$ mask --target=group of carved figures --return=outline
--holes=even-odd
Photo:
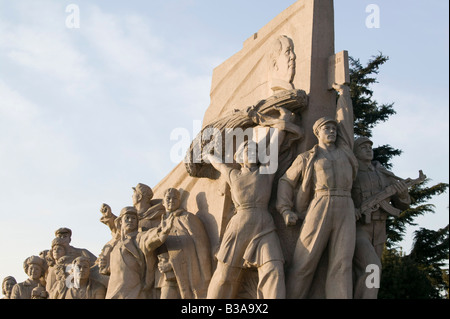
[[[410,205],[408,191],[411,181],[397,177],[373,160],[372,142],[364,137],[353,140],[353,113],[348,86],[342,85],[335,88],[340,93],[335,118],[320,118],[312,127],[319,142],[312,149],[297,156],[277,182],[276,210],[281,214],[287,228],[301,222],[298,238],[291,261],[286,264],[278,233],[269,206],[275,173],[262,173],[263,161],[248,161],[251,150],[248,141],[236,149],[235,158],[241,167],[226,165],[209,153],[208,160],[230,187],[235,212],[229,221],[214,260],[207,231],[200,218],[182,208],[180,191],[173,188],[167,189],[161,201],[154,200],[152,190],[148,185],[140,184],[133,188],[133,205],[122,209],[119,216],[115,216],[108,205],[103,204],[101,222],[107,225],[112,233],[112,238],[104,247],[98,258],[87,250],[71,247],[71,229],[63,228],[57,230],[49,250],[25,259],[24,268],[29,278],[20,284],[13,277],[3,279],[2,290],[6,298],[101,299],[129,298],[134,299],[219,299],[236,298],[241,288],[243,269],[255,268],[258,276],[255,297],[260,298],[309,298],[322,256],[327,255],[327,265],[322,274],[324,298],[376,298],[378,289],[367,285],[367,265],[376,265],[381,269],[381,255],[386,238],[386,219],[389,214],[396,215]],[[277,123],[279,145],[284,141],[286,128],[293,117],[292,113],[281,107],[277,107],[278,114]]]
[[[180,192],[172,187],[165,192],[163,203],[152,203],[153,192],[150,187],[141,183],[134,187],[133,205],[122,209],[119,216],[115,216],[108,205],[103,204],[101,208],[102,216],[101,221],[110,227],[113,237],[104,247],[98,258],[86,249],[76,248],[70,245],[72,233],[68,228],[57,229],[50,250],[45,250],[37,256],[31,256],[24,261],[24,269],[29,278],[20,284],[11,276],[4,278],[2,285],[2,291],[6,299],[151,299],[206,298],[207,285],[211,277],[211,264],[209,240],[203,224],[197,216],[180,208]]]

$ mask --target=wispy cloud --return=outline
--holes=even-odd
[[[19,244],[13,256],[22,262],[32,250],[36,254],[46,247],[41,239],[30,243],[30,238],[50,239],[56,227],[69,226],[80,236],[83,231],[86,247],[99,250],[110,233],[99,223],[97,214],[101,202],[109,202],[116,211],[130,202],[131,187],[141,181],[155,186],[177,163],[170,163],[170,133],[173,128],[184,127],[191,131],[192,120],[199,120],[209,103],[210,70],[195,67],[202,59],[200,54],[189,68],[180,68],[189,58],[179,62],[180,54],[172,54],[171,50],[180,50],[168,39],[161,38],[151,22],[138,13],[123,14],[108,11],[108,6],[102,7],[86,3],[80,6],[81,29],[68,29],[65,25],[66,12],[63,2],[47,1],[21,1],[8,4],[9,16],[0,21],[0,175],[0,201],[9,215],[2,214],[3,224],[26,223],[22,228],[29,238]],[[3,230],[0,240],[5,241],[10,235],[9,230]],[[24,213],[21,206],[25,201],[31,206]],[[208,56],[206,61],[217,61],[215,57]],[[11,267],[13,275],[22,271]],[[103,231],[105,238],[99,235]]]
[[[29,174],[35,177],[37,173],[43,178],[46,176],[59,176],[68,174],[77,167],[77,157],[71,149],[71,144],[67,137],[46,119],[40,111],[38,106],[28,100],[17,91],[9,87],[7,84],[0,80],[0,94],[1,98],[0,107],[0,125],[2,134],[0,136],[0,156],[2,165],[1,170],[11,179],[22,177],[26,179]],[[27,183],[32,183],[34,180],[28,180]]]

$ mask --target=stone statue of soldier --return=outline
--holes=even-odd
[[[364,201],[381,192],[391,185],[395,188],[396,193],[388,199],[390,205],[398,209],[403,210],[408,209],[411,201],[405,182],[386,169],[378,162],[373,160],[374,155],[372,148],[373,143],[368,137],[359,137],[354,144],[354,152],[359,164],[357,176],[352,188],[352,196],[359,218],[356,224],[356,244],[353,262],[354,280],[354,299],[377,299],[378,291],[377,285],[369,287],[366,283],[367,277],[372,272],[367,272],[367,266],[372,265],[377,266],[381,273],[381,258],[386,240],[386,220],[389,213],[379,206],[377,210],[371,212],[371,216],[367,220],[366,216],[361,216],[361,206]]]
[[[159,226],[161,221],[161,217],[165,212],[162,201],[153,199],[153,190],[147,184],[139,183],[133,188],[132,201],[133,207],[136,209],[138,218],[138,227],[142,232]],[[121,231],[118,225],[120,220],[113,214],[110,206],[104,203],[100,209],[102,216],[100,221],[109,227],[111,231],[112,237],[110,241],[105,244],[94,266],[95,269],[93,275],[96,280],[107,286],[109,281],[109,267],[110,255],[114,247],[121,237]],[[154,251],[152,256],[147,256],[146,260],[148,264],[146,268],[156,270],[156,256]],[[155,281],[155,275],[149,272],[146,276],[147,286],[153,286]],[[152,295],[154,298],[154,291]]]
[[[355,241],[355,212],[351,194],[352,183],[356,176],[358,164],[353,152],[353,109],[348,85],[335,85],[335,89],[340,93],[335,118],[324,117],[317,120],[313,126],[313,130],[318,139],[318,143],[310,151],[300,154],[283,176],[278,182],[277,209],[282,215],[287,226],[295,225],[299,219],[304,219],[291,263],[287,271],[286,290],[287,298],[297,299],[308,298],[316,269],[323,254],[328,254],[328,268],[325,283],[325,292],[326,298],[335,298],[339,299],[352,298],[352,263]]]
[[[63,239],[62,240],[62,244],[64,244],[66,249],[66,255],[72,258],[72,260],[77,257],[80,256],[84,256],[90,259],[91,264],[94,264],[97,258],[97,257],[88,250],[83,248],[77,248],[70,245],[72,234],[72,233],[71,229],[64,227],[60,228],[55,231],[55,237]]]
[[[147,231],[138,231],[138,214],[136,208],[132,207],[126,207],[122,209],[118,218],[118,228],[120,231],[120,237],[117,241],[112,249],[111,253],[107,256],[109,260],[103,258],[100,262],[99,267],[104,268],[109,264],[108,272],[110,276],[106,295],[106,299],[149,299],[153,298],[154,274],[156,267],[156,259],[150,264],[148,259],[154,258],[154,251],[163,244],[167,237],[173,222],[173,216],[166,219],[162,219],[160,226],[151,229]],[[152,281],[147,281],[147,276],[151,277]]]

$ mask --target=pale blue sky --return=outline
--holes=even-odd
[[[0,204],[0,279],[11,274],[21,281],[26,278],[21,265],[25,258],[49,247],[57,228],[65,226],[73,230],[72,245],[88,249],[97,255],[111,236],[106,227],[99,222],[99,207],[104,202],[110,204],[116,214],[123,207],[131,204],[131,187],[142,182],[154,187],[177,163],[171,162],[169,154],[174,142],[170,140],[170,133],[176,128],[185,128],[192,132],[193,121],[202,119],[209,102],[209,93],[213,69],[242,48],[242,43],[295,1],[236,0],[80,1],[0,0]],[[436,0],[429,1],[347,0],[335,1],[336,51],[348,50],[350,55],[364,62],[380,51],[391,58],[381,70],[378,84],[374,86],[375,98],[380,102],[395,102],[396,115],[373,131],[375,144],[389,144],[403,150],[404,154],[394,161],[394,173],[406,177],[417,177],[419,168],[435,183],[448,181],[449,148],[448,41],[448,1]],[[436,213],[419,219],[420,226],[435,229],[448,225],[448,193],[430,202],[437,204]],[[65,7],[73,3],[80,7],[80,29],[67,29]],[[368,29],[364,23],[368,15],[365,10],[368,4],[377,4],[380,9],[380,28]],[[412,227],[404,243],[404,251],[410,250]]]

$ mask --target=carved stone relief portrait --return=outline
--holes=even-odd
[[[271,45],[268,53],[269,59],[269,83],[271,90],[275,92],[281,90],[290,90],[294,88],[292,82],[295,75],[295,66],[296,56],[294,52],[294,44],[291,38],[284,35],[277,38]]]

